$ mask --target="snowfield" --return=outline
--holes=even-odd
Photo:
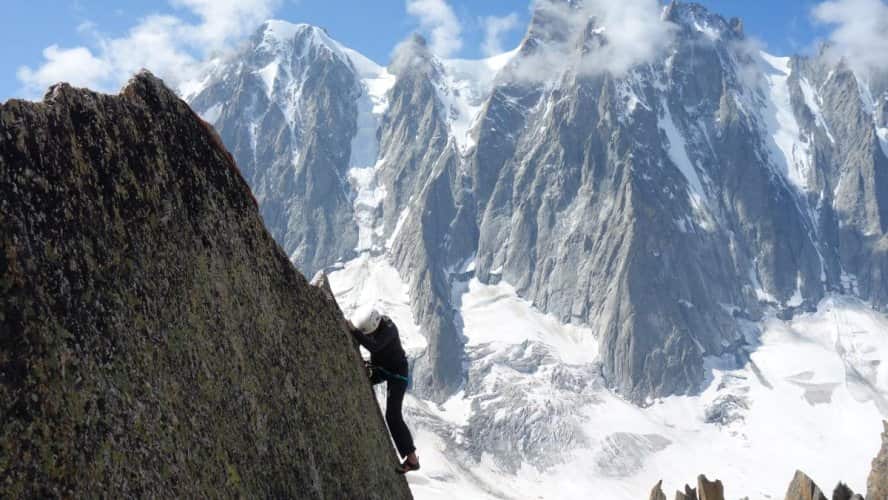
[[[455,286],[460,299],[466,344],[468,377],[461,391],[441,406],[407,395],[407,421],[414,431],[423,469],[407,477],[417,499],[472,498],[556,499],[589,497],[593,493],[616,499],[646,498],[654,484],[662,478],[667,494],[702,474],[723,480],[728,498],[782,498],[796,468],[806,471],[822,488],[831,488],[841,479],[857,491],[864,491],[871,461],[878,451],[882,420],[888,413],[888,369],[880,364],[888,352],[888,318],[857,300],[836,295],[821,302],[816,313],[800,315],[789,322],[770,317],[760,325],[748,325],[749,352],[707,360],[708,385],[700,395],[658,399],[645,409],[632,405],[608,390],[598,376],[597,343],[587,328],[561,324],[518,297],[508,284],[484,285],[475,280]],[[426,340],[412,320],[406,286],[383,257],[362,256],[330,274],[331,284],[346,314],[360,304],[376,302],[395,319],[411,357],[421,355]]]

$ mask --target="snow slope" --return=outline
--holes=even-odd
[[[508,284],[486,285],[473,280],[459,286],[469,376],[462,391],[441,406],[407,395],[408,422],[414,430],[423,469],[408,478],[417,499],[468,498],[589,498],[590,491],[614,499],[643,499],[660,478],[668,492],[702,473],[723,480],[728,497],[781,498],[795,470],[800,468],[827,488],[841,479],[858,491],[864,491],[870,462],[878,450],[881,421],[888,413],[888,370],[879,363],[888,353],[888,319],[855,299],[827,297],[815,312],[784,321],[771,317],[761,325],[749,324],[748,356],[707,359],[709,384],[700,396],[661,399],[642,409],[611,394],[597,378],[597,346],[587,329],[560,324],[518,297]],[[331,274],[331,282],[347,313],[360,303],[377,302],[396,319],[412,357],[422,353],[421,333],[412,322],[406,288],[384,258],[364,256]]]
[[[353,313],[362,305],[374,304],[391,317],[398,327],[402,343],[409,355],[418,355],[427,344],[412,316],[406,284],[401,281],[396,270],[381,257],[371,257],[366,253],[347,263],[329,275],[330,286],[340,306],[347,317]]]
[[[888,127],[882,127],[877,129],[877,133],[880,143],[882,150],[886,157],[888,157]]]
[[[795,117],[791,101],[791,93],[789,87],[789,77],[792,71],[790,57],[776,57],[764,52],[760,52],[765,80],[764,88],[767,96],[764,120],[768,127],[769,135],[773,140],[771,151],[771,162],[780,172],[798,191],[806,191],[808,187],[808,180],[812,167],[812,156],[809,143],[802,141],[801,128]]]
[[[662,105],[664,115],[659,122],[659,127],[664,133],[668,141],[667,150],[669,157],[688,182],[689,193],[693,206],[698,210],[703,210],[710,205],[707,195],[696,169],[688,154],[687,145],[684,137],[678,129],[673,119],[667,102],[663,98]]]
[[[440,60],[443,71],[442,79],[437,86],[438,97],[447,111],[445,121],[449,126],[451,134],[461,153],[465,153],[475,145],[471,132],[482,109],[493,88],[495,77],[517,53],[518,48],[509,52],[478,60],[448,59]]]
[[[376,242],[382,235],[382,229],[375,214],[377,208],[382,202],[386,195],[385,189],[378,184],[377,175],[383,163],[379,157],[377,133],[381,125],[381,121],[388,107],[388,92],[394,85],[397,78],[384,68],[354,50],[334,42],[339,51],[350,60],[360,79],[361,93],[358,102],[357,132],[352,141],[348,177],[356,194],[354,200],[355,216],[359,231],[359,239],[356,251],[379,249]]]
[[[492,345],[509,345],[520,344],[526,341],[534,341],[550,345],[563,355],[566,361],[572,363],[593,363],[598,355],[598,345],[588,328],[562,324],[553,316],[540,313],[526,301],[518,297],[517,293],[513,287],[504,282],[494,285],[481,284],[477,279],[473,279],[466,285],[465,292],[461,298],[462,305],[461,310],[468,346]]]

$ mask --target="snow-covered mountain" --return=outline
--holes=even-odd
[[[208,74],[196,93],[186,98],[220,133],[252,187],[268,227],[293,260],[306,270],[321,268],[353,255],[365,245],[367,224],[361,218],[365,204],[373,202],[374,192],[366,190],[366,170],[375,167],[377,151],[376,132],[386,104],[386,92],[394,84],[394,78],[374,63],[330,39],[324,31],[312,26],[269,21],[251,38],[249,49],[236,59],[218,62]],[[354,197],[356,190],[366,194],[370,199]]]
[[[726,20],[695,4],[672,2],[659,20],[671,35],[657,56],[618,71],[594,65],[610,44],[607,22],[578,1],[539,1],[526,37],[516,50],[486,60],[443,60],[432,54],[420,36],[399,45],[388,68],[379,66],[316,27],[269,20],[237,57],[217,61],[188,101],[220,134],[251,184],[271,232],[304,273],[327,270],[345,308],[370,300],[382,302],[409,337],[416,384],[411,409],[426,454],[436,459],[414,486],[425,497],[458,485],[493,496],[554,497],[548,480],[571,479],[579,490],[558,491],[557,497],[584,497],[591,487],[627,498],[646,494],[659,477],[689,478],[703,471],[742,486],[752,498],[784,488],[795,468],[808,468],[812,476],[859,482],[877,446],[880,416],[888,415],[886,370],[879,366],[888,336],[884,311],[888,301],[888,83],[856,72],[827,56],[781,58],[760,51],[745,37],[740,20]],[[774,443],[785,441],[785,453],[774,453]]]

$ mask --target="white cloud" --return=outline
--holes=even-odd
[[[95,57],[90,50],[83,47],[68,49],[63,49],[54,44],[42,50],[45,61],[37,70],[26,67],[20,68],[17,73],[18,79],[28,85],[35,85],[38,91],[45,90],[48,85],[42,84],[67,81],[76,86],[91,87],[99,87],[110,75],[111,70],[105,61]]]
[[[169,0],[173,6],[188,9],[201,19],[200,23],[189,27],[185,34],[190,43],[207,47],[213,50],[221,49],[251,33],[257,26],[270,17],[280,4],[282,0]]]
[[[652,60],[671,42],[674,26],[661,19],[661,7],[657,0],[596,0],[586,2],[586,16],[598,18],[598,24],[605,28],[603,33],[607,40],[607,44],[589,55],[588,68],[593,71],[602,70],[617,74],[623,73],[631,67]]]
[[[831,0],[820,3],[811,10],[816,21],[834,26],[829,38],[831,45],[829,50],[832,55],[845,58],[854,69],[865,71],[888,71],[888,9],[888,5],[880,0]]]
[[[430,64],[428,48],[425,39],[418,35],[414,35],[399,43],[392,52],[392,59],[389,67],[389,71],[396,75],[400,75],[405,70],[412,69],[421,72],[428,72],[433,70],[433,66]]]
[[[199,69],[200,64],[188,49],[181,45],[183,39],[190,31],[190,27],[183,25],[179,19],[171,16],[151,16],[132,29],[126,37],[102,41],[104,56],[119,77],[125,79],[143,67],[152,71],[172,85],[176,85],[194,76]]]
[[[661,7],[658,0],[584,0],[571,5],[559,1],[547,0],[537,0],[534,7],[539,14],[538,19],[545,19],[545,26],[540,28],[544,37],[539,50],[516,70],[516,77],[528,79],[548,78],[553,74],[569,68],[582,74],[593,74],[608,73],[619,76],[633,67],[653,60],[672,43],[676,27],[661,18]],[[578,48],[585,42],[588,50],[580,55]],[[593,40],[598,36],[604,40],[600,45]]]
[[[459,51],[463,46],[461,24],[450,5],[444,0],[407,0],[406,8],[408,13],[419,20],[420,28],[428,34],[430,41],[430,48],[437,55],[441,57],[448,57]]]
[[[148,68],[174,88],[193,78],[200,72],[202,61],[215,52],[229,49],[274,12],[282,0],[169,0],[174,8],[183,9],[198,19],[192,24],[174,15],[151,15],[142,19],[122,37],[110,37],[99,32],[94,24],[88,22],[80,25],[78,31],[91,36],[93,43],[89,46],[63,48],[53,45],[44,50],[44,59],[37,68],[21,67],[16,74],[23,87],[22,92],[29,97],[39,95],[50,85],[62,81],[103,91],[115,91],[140,68]]]
[[[490,57],[504,52],[503,43],[502,39],[504,35],[518,27],[519,19],[517,13],[512,13],[503,17],[492,16],[484,18],[483,22],[484,26],[485,38],[482,47],[483,52]]]

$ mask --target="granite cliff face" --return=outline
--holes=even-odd
[[[234,162],[213,130],[158,80],[142,72],[116,97],[60,85],[52,87],[41,104],[13,100],[0,106],[0,404],[4,416],[0,432],[0,497],[111,495],[159,497],[248,496],[316,498],[411,498],[405,481],[392,470],[396,464],[389,438],[336,306],[299,274],[262,224],[259,209]]]
[[[825,56],[776,58],[753,47],[737,19],[727,20],[694,3],[674,2],[662,11],[662,21],[673,35],[654,60],[617,73],[585,71],[586,60],[607,45],[607,28],[579,1],[539,1],[525,38],[515,51],[481,61],[441,60],[417,37],[402,43],[388,68],[379,67],[314,27],[269,21],[238,56],[219,63],[188,102],[218,129],[245,168],[267,223],[297,266],[309,273],[363,253],[386,256],[409,286],[414,316],[428,340],[427,352],[417,362],[417,388],[424,397],[443,401],[465,383],[470,371],[461,333],[460,292],[472,277],[485,284],[508,283],[535,306],[566,323],[589,325],[600,345],[602,374],[608,385],[636,403],[666,395],[698,392],[704,381],[703,357],[749,354],[742,323],[774,307],[786,315],[812,308],[830,292],[854,295],[881,309],[888,305],[886,225],[888,210],[886,87]],[[538,62],[555,53],[560,63],[540,68]]]

